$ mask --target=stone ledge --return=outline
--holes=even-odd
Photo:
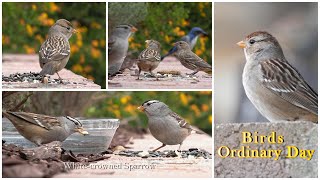
[[[310,122],[282,122],[280,123],[261,123],[227,124],[216,124],[215,128],[214,167],[214,177],[219,178],[231,177],[236,178],[256,178],[260,177],[269,178],[283,177],[306,178],[314,178],[318,177],[318,125]],[[217,149],[222,146],[227,146],[231,149],[238,149],[242,146],[250,146],[250,149],[266,150],[271,149],[279,149],[283,150],[278,161],[271,158],[222,158],[218,156]],[[279,144],[271,144],[267,142],[263,144],[253,144],[255,143],[245,144],[242,143],[242,131],[248,131],[252,133],[258,132],[258,135],[270,135],[271,131],[275,131],[277,136],[284,135],[284,142]],[[310,161],[303,159],[298,156],[297,158],[286,158],[287,150],[286,146],[290,145],[295,146],[301,149],[311,149],[315,150],[313,157]]]
[[[2,81],[2,89],[28,88],[46,88],[50,89],[54,88],[65,89],[101,89],[101,87],[93,82],[93,81],[76,74],[69,70],[63,68],[59,73],[62,79],[71,83],[65,84],[46,84],[40,83],[18,82],[6,82]],[[3,54],[2,61],[2,75],[9,76],[10,74],[19,73],[40,72],[41,70],[38,60],[38,54],[31,55],[19,54]],[[58,79],[57,73],[49,77],[54,79]]]

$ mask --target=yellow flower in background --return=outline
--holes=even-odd
[[[189,101],[187,95],[184,93],[180,93],[180,99],[182,103],[182,104],[186,106],[187,105]]]
[[[209,106],[205,104],[202,104],[201,106],[201,110],[205,112],[207,112],[209,110]]]
[[[105,47],[106,43],[106,41],[104,40],[100,40],[100,45],[101,47]]]
[[[59,12],[60,11],[60,7],[57,6],[54,2],[50,2],[49,5],[51,13],[52,12]]]
[[[33,11],[36,11],[37,10],[37,6],[35,4],[31,4],[33,5],[31,6]]]
[[[34,54],[35,53],[35,49],[34,48],[27,45],[24,45],[23,47],[25,50],[27,54]]]
[[[92,47],[91,48],[91,56],[96,59],[100,58],[102,55],[100,50],[96,48]]]
[[[168,23],[170,25],[172,25],[173,24],[172,20],[169,20]]]
[[[129,43],[133,42],[134,38],[132,35],[131,37],[129,37],[128,41]]]
[[[199,56],[204,52],[200,49],[196,49],[195,54],[197,54]]]
[[[29,24],[27,24],[26,27],[26,31],[29,36],[33,36],[34,32],[36,31],[36,27],[33,27]]]
[[[97,40],[92,40],[91,43],[93,47],[98,47],[99,45],[99,41]]]
[[[2,35],[2,44],[6,45],[10,44],[10,37],[5,35]]]
[[[88,65],[87,64],[84,68],[84,72],[86,73],[90,73],[92,71],[92,67]]]
[[[182,19],[182,21],[181,26],[186,27],[184,26],[189,26],[190,24],[190,22],[184,19]]]
[[[212,124],[212,116],[211,114],[208,118],[209,123]]]
[[[71,54],[78,52],[79,52],[80,49],[79,48],[77,45],[71,45]]]
[[[72,71],[81,73],[83,70],[82,66],[80,64],[76,64],[72,66]]]
[[[131,100],[131,96],[125,95],[127,96],[122,96],[120,99],[120,101],[122,104],[126,104]]]
[[[82,54],[81,53],[80,58],[79,60],[80,64],[84,64],[85,60],[85,56],[86,55]]]
[[[165,42],[170,43],[172,39],[172,37],[170,37],[167,35],[165,35],[164,40],[165,38]]]
[[[201,113],[200,110],[197,105],[193,104],[191,106],[191,111],[192,109],[197,117],[200,116]]]
[[[37,34],[35,37],[35,39],[39,41],[41,43],[45,40],[40,36],[42,35]]]
[[[93,29],[101,29],[102,28],[101,24],[98,23],[94,21],[90,24],[90,27]]]
[[[114,113],[116,118],[120,119],[121,118],[121,114],[120,110],[114,110],[113,113]]]

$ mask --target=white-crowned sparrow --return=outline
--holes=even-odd
[[[244,40],[237,43],[240,47],[244,48],[246,62],[243,73],[243,85],[247,96],[262,115],[272,122],[281,121],[295,121],[300,120],[311,121],[317,123],[318,121],[318,95],[307,83],[294,67],[291,66],[286,60],[281,47],[277,40],[273,36],[266,32],[258,31],[247,36]]]
[[[177,114],[170,109],[166,104],[157,100],[148,100],[138,107],[138,109],[145,112],[148,118],[148,126],[152,135],[159,141],[164,144],[152,151],[156,151],[163,147],[167,145],[173,145],[180,144],[179,151],[183,142],[186,138],[188,136],[192,133],[197,133],[202,134],[204,133],[196,130],[182,118]]]
[[[151,73],[152,75],[152,71],[156,68],[157,68],[161,60],[160,50],[161,46],[159,42],[154,40],[146,40],[147,48],[143,50],[140,54],[138,58],[137,65],[139,69],[138,78],[136,79],[139,79],[141,71],[147,71]]]
[[[23,112],[16,112],[4,111],[3,114],[6,118],[10,120],[20,134],[28,140],[34,143],[39,146],[43,144],[49,143],[53,141],[63,141],[72,134],[76,132],[85,135],[90,134],[84,130],[81,123],[76,119],[69,116],[58,117],[54,117],[38,114]]]
[[[115,75],[120,69],[125,57],[126,57],[128,49],[129,44],[128,40],[132,33],[137,31],[137,29],[133,26],[129,24],[123,24],[125,25],[120,25],[116,26],[108,40],[108,74],[113,75]]]
[[[171,54],[175,57],[180,61],[183,66],[189,69],[195,71],[189,75],[194,75],[200,71],[203,71],[209,74],[213,73],[212,72],[212,67],[208,63],[191,51],[190,47],[188,43],[183,41],[178,41],[180,42],[176,42],[175,45],[176,48],[175,51]]]
[[[49,30],[48,37],[45,42],[41,45],[39,52],[39,60],[40,66],[42,69],[40,73],[40,75],[45,75],[47,74],[52,75],[56,72],[60,79],[61,81],[61,78],[58,73],[61,70],[65,67],[69,59],[70,55],[70,45],[68,41],[68,39],[73,35],[71,34],[76,33],[76,31],[72,26],[72,24],[68,21],[64,19],[60,19],[56,21],[56,22]]]

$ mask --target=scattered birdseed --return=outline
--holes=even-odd
[[[177,151],[169,150],[152,152],[154,151],[135,151],[127,150],[119,152],[117,155],[129,157],[139,157],[143,158],[156,157],[168,158],[173,157],[190,158],[188,159],[195,158],[212,159],[212,154],[202,149],[195,148],[191,148],[188,150]]]

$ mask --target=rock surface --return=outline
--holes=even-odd
[[[290,177],[297,178],[314,178],[318,177],[318,125],[310,122],[282,122],[280,123],[256,123],[234,124],[219,124],[215,125],[214,168],[214,177],[219,178],[257,178],[261,177],[268,178]],[[250,149],[266,150],[271,149],[279,149],[283,150],[278,160],[274,160],[274,157],[270,158],[243,158],[235,157],[233,158],[229,157],[223,158],[218,155],[218,149],[222,146],[227,146],[231,149],[238,149],[242,146],[249,146]],[[259,143],[256,144],[252,143],[246,144],[242,143],[243,134],[241,133],[245,131],[253,133],[258,131],[258,135],[264,135],[269,136],[272,132],[276,132],[276,137],[280,136],[284,137],[284,143],[276,143],[272,144],[267,141],[263,144]],[[315,151],[311,160],[304,159],[299,156],[295,158],[287,158],[288,151],[287,146],[295,146],[301,150],[315,150]]]
[[[101,89],[101,87],[93,82],[93,81],[85,78],[79,75],[74,74],[71,70],[64,69],[59,72],[60,77],[63,79],[64,84],[58,83],[58,78],[57,74],[51,75],[48,79],[48,83],[41,83],[37,75],[41,70],[38,60],[38,55],[24,55],[8,54],[4,54],[2,58],[2,88],[6,89],[23,88],[46,88],[50,89],[54,88],[73,89]],[[18,76],[26,76],[25,78],[21,78],[24,81],[19,81],[20,78]]]

